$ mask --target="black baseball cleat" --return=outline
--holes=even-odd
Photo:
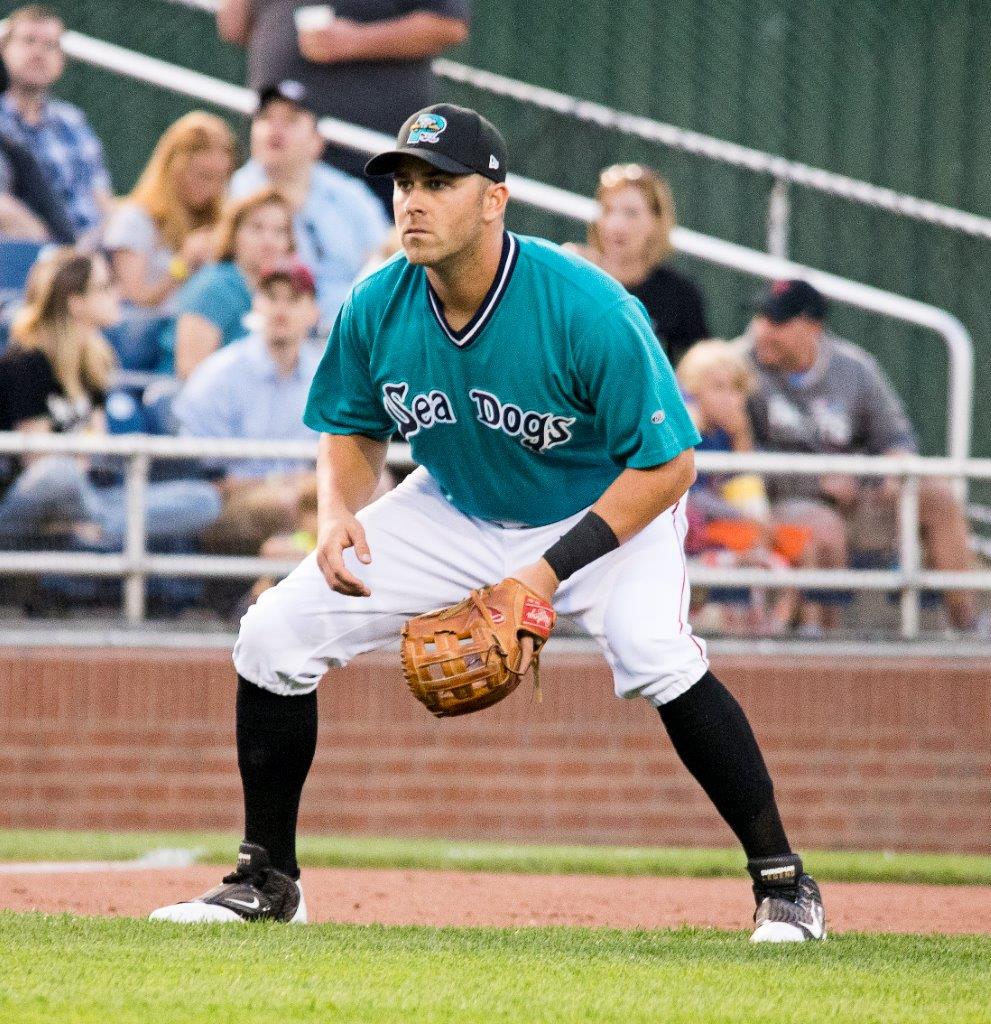
[[[750,942],[796,942],[822,940],[826,938],[825,915],[820,891],[814,879],[803,871],[801,858],[795,855],[758,859],[748,861],[748,870],[754,882],[753,889],[757,907],[754,918],[756,926]]]
[[[270,866],[269,854],[263,847],[243,841],[239,848],[237,867],[234,872],[224,877],[222,883],[193,900],[158,908],[150,914],[150,919],[180,923],[248,922],[262,920],[271,920],[293,923],[307,923],[307,914],[305,902],[300,884],[284,873]]]

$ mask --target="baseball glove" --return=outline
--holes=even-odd
[[[435,716],[446,717],[470,713],[489,707],[512,693],[520,683],[521,635],[532,636],[534,647],[532,665],[539,697],[539,652],[555,624],[556,615],[551,605],[516,579],[508,578],[499,583],[472,591],[468,598],[451,607],[439,609],[411,619],[403,626],[401,641],[402,670],[412,692]]]

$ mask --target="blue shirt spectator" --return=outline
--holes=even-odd
[[[214,325],[220,333],[220,343],[222,347],[245,336],[250,328],[244,321],[252,306],[252,295],[247,281],[236,263],[228,260],[202,268],[182,287],[176,299],[175,312],[177,318],[187,313],[196,314]],[[164,330],[161,339],[162,353],[158,371],[174,373],[176,329],[173,321]]]
[[[260,107],[251,124],[251,160],[234,175],[231,184],[231,196],[241,197],[267,184],[280,190],[294,206],[294,233],[297,256],[315,273],[322,328],[330,328],[359,271],[387,238],[390,227],[380,202],[364,183],[319,161],[323,145],[306,93],[298,83],[284,82],[262,93]]]
[[[65,61],[60,42],[64,26],[60,18],[44,8],[29,6],[11,13],[2,45],[2,54],[9,76],[9,87],[0,99],[0,132],[29,149],[45,175],[57,198],[63,202],[72,225],[79,235],[98,236],[110,204],[111,184],[104,160],[103,148],[82,111],[71,104],[51,97],[50,90],[62,75]]]
[[[321,353],[313,344],[302,344],[296,366],[286,374],[276,365],[261,335],[249,336],[211,355],[197,368],[177,398],[173,410],[183,435],[197,437],[284,440],[314,440],[317,434],[302,423],[302,412]],[[224,462],[228,475],[242,478],[294,473],[311,468],[311,463],[301,463],[295,460],[245,459]]]
[[[82,111],[71,104],[56,99],[45,102],[40,120],[35,124],[24,122],[7,94],[0,99],[0,131],[26,147],[38,162],[57,197],[62,200],[75,230],[81,235],[99,229],[103,220],[103,212],[95,194],[96,190],[110,194],[110,178],[105,166],[102,144],[92,131]]]

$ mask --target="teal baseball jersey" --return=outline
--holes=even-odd
[[[535,526],[556,522],[594,503],[624,468],[647,468],[664,463],[700,441],[642,304],[598,268],[544,240],[506,233],[494,284],[472,320],[459,331],[451,330],[424,268],[411,265],[401,254],[355,286],[338,317],[311,387],[304,420],[313,430],[335,434],[361,434],[385,440],[398,433],[458,511],[490,521]]]

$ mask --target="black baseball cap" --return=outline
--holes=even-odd
[[[267,86],[260,90],[256,114],[261,112],[269,103],[278,100],[292,104],[316,117],[317,113],[313,106],[309,92],[303,84],[295,80],[287,79]]]
[[[804,316],[817,321],[822,321],[826,318],[827,304],[825,298],[814,286],[801,279],[775,280],[757,297],[755,304],[756,313],[777,324],[782,324],[796,317]]]
[[[476,173],[496,182],[503,182],[506,177],[506,144],[501,134],[490,121],[471,109],[449,104],[437,104],[419,111],[407,120],[398,133],[396,148],[376,155],[365,165],[365,173],[371,176],[391,175],[404,155],[414,156],[447,173],[462,175]]]

